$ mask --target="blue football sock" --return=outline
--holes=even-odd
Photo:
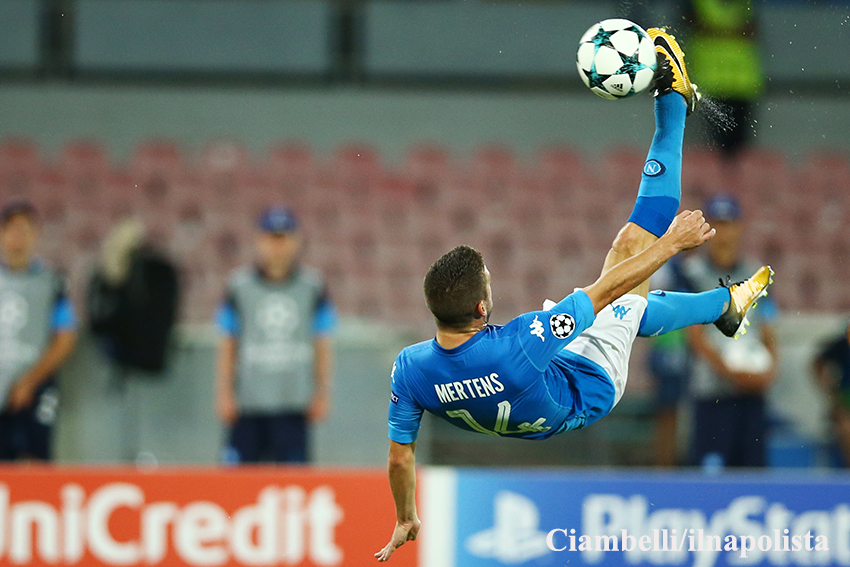
[[[661,291],[651,291],[647,298],[648,304],[640,324],[637,336],[648,337],[655,336],[693,325],[713,323],[723,314],[728,307],[730,295],[728,288],[720,287],[710,291],[699,293],[685,293]]]
[[[658,237],[664,234],[678,211],[681,198],[681,182],[682,150],[687,106],[683,97],[674,92],[655,99],[656,129],[642,174],[637,200],[629,220]]]

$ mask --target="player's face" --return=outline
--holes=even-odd
[[[286,271],[292,263],[300,247],[300,239],[297,234],[289,233],[278,234],[272,233],[262,233],[258,239],[258,249],[261,260],[266,267],[276,271]]]
[[[2,247],[2,253],[6,260],[14,263],[28,261],[32,253],[36,243],[38,233],[37,228],[32,219],[25,215],[14,215],[0,230],[0,247]]]

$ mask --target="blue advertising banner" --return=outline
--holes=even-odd
[[[443,546],[440,567],[491,567],[496,565],[551,566],[595,565],[600,567],[630,565],[677,565],[702,567],[752,565],[850,565],[850,476],[842,474],[791,474],[767,473],[706,475],[698,474],[605,472],[589,470],[580,472],[494,471],[459,469],[448,475],[443,470],[439,494],[430,495],[425,482],[429,510],[437,510],[439,498],[454,500],[441,509],[440,517],[454,523],[455,528],[450,541],[431,541],[427,544],[453,547],[453,555]],[[447,488],[447,477],[454,486]],[[423,531],[428,528],[426,516]]]

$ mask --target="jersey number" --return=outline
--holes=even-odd
[[[515,431],[508,430],[508,426],[511,413],[511,405],[509,401],[505,400],[498,403],[497,407],[498,409],[494,430],[488,430],[477,422],[468,411],[463,409],[446,411],[448,417],[462,419],[472,430],[482,433],[495,436],[500,436],[506,434],[538,433],[550,430],[552,428],[542,424],[547,420],[544,418],[538,418],[534,423],[524,422],[518,425],[519,429]]]

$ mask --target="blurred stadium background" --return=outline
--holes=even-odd
[[[213,408],[215,334],[211,323],[231,268],[252,261],[255,218],[269,203],[287,203],[299,213],[306,235],[305,261],[323,270],[343,320],[334,340],[337,363],[332,416],[315,430],[315,462],[321,467],[383,467],[386,457],[387,374],[400,347],[432,335],[432,322],[421,298],[421,279],[430,263],[451,246],[465,242],[481,249],[495,278],[496,323],[595,279],[608,246],[630,210],[654,124],[649,96],[608,103],[586,92],[574,70],[576,41],[592,22],[624,15],[646,26],[682,23],[678,2],[506,2],[398,0],[1,0],[0,5],[0,200],[22,195],[34,200],[44,219],[41,253],[68,273],[77,308],[84,312],[83,294],[103,239],[114,222],[130,213],[143,219],[180,268],[184,291],[174,356],[164,381],[134,375],[116,385],[108,365],[86,335],[60,376],[61,406],[54,445],[57,462],[68,464],[213,465],[219,457],[222,433]],[[771,463],[780,467],[822,468],[829,438],[825,403],[809,370],[818,345],[843,330],[850,307],[850,116],[848,48],[850,41],[850,7],[846,2],[756,1],[766,88],[755,108],[755,136],[733,169],[706,143],[708,120],[689,121],[682,180],[686,206],[699,206],[707,195],[734,191],[743,203],[748,226],[746,249],[775,267],[781,366],[769,396],[772,419]],[[652,464],[652,384],[647,375],[645,345],[638,344],[633,360],[628,394],[615,414],[590,428],[535,445],[469,435],[428,419],[417,451],[422,465],[485,466],[646,466]],[[834,486],[818,510],[848,502],[847,480],[830,476]],[[367,515],[382,540],[391,527],[392,513]],[[0,481],[26,482],[27,473],[4,467]],[[366,565],[368,558],[350,556],[342,562],[262,563]],[[510,564],[497,554],[478,564],[469,557],[458,566]],[[280,471],[286,482],[301,483],[299,473]],[[376,472],[374,482],[389,499],[388,485]],[[422,564],[449,566],[455,559],[431,559]],[[850,564],[835,554],[822,564]],[[605,557],[605,564],[622,564],[622,558]],[[536,566],[552,559],[528,558]]]

